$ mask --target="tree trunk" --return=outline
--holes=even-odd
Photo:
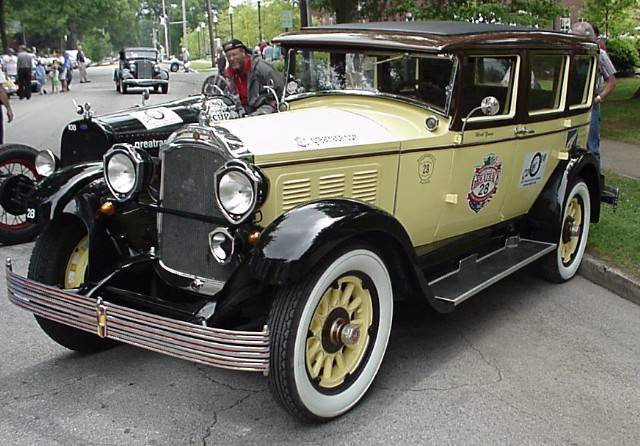
[[[637,91],[633,94],[632,99],[640,99],[640,86]]]
[[[332,6],[335,11],[336,15],[336,23],[346,23],[353,22],[356,16],[357,10],[357,0],[332,0]]]
[[[5,7],[4,0],[0,0],[0,35],[2,47],[5,54],[8,52],[8,41],[6,32],[5,13]]]

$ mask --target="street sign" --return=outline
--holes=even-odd
[[[283,10],[281,14],[281,27],[285,29],[288,29],[293,27],[293,22],[292,11],[290,10]]]

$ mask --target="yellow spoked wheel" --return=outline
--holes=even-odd
[[[306,342],[306,367],[311,378],[317,381],[320,388],[333,388],[343,383],[346,377],[357,369],[363,357],[369,342],[369,336],[368,332],[373,320],[373,306],[370,292],[364,288],[362,280],[355,276],[349,275],[339,279],[334,287],[327,289],[314,311],[309,328],[309,336]]]
[[[545,257],[541,263],[541,273],[547,280],[557,283],[562,283],[572,278],[577,272],[583,257],[587,242],[591,217],[591,206],[589,189],[584,180],[578,178],[568,189],[568,193],[563,206],[561,219],[559,219],[559,236],[556,250]]]
[[[67,289],[79,288],[91,279],[88,277],[89,249],[89,238],[84,224],[76,218],[70,217],[59,220],[45,227],[43,231],[37,239],[30,260],[28,277],[41,283]],[[83,353],[96,353],[117,345],[117,341],[97,336],[95,332],[81,330],[60,323],[43,316],[35,315],[36,320],[45,333],[53,340],[66,348]]]
[[[89,259],[89,239],[87,235],[81,239],[73,250],[69,258],[65,271],[63,284],[65,289],[78,288],[84,283],[85,275]]]
[[[582,203],[578,196],[574,196],[568,204],[565,217],[565,221],[563,227],[562,240],[560,248],[560,252],[563,264],[567,265],[573,260],[579,245],[580,237],[582,232],[583,214],[583,208]]]
[[[372,383],[382,362],[390,334],[393,314],[393,292],[390,273],[383,259],[365,244],[357,247],[345,246],[307,273],[300,280],[277,289],[269,316],[268,324],[271,335],[269,381],[274,397],[293,415],[305,420],[327,420],[345,413],[358,403]]]

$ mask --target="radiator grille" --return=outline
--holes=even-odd
[[[213,173],[226,161],[219,153],[208,148],[183,146],[164,152],[162,175],[162,207],[216,217],[223,217],[216,203],[215,196],[215,187]],[[233,268],[230,264],[223,266],[216,262],[209,251],[208,234],[219,225],[185,217],[163,213],[159,215],[160,223],[160,254],[164,265],[174,270],[190,275],[226,281]]]
[[[136,71],[138,79],[149,79],[153,78],[154,64],[153,62],[144,60],[145,61],[138,61],[136,64]]]

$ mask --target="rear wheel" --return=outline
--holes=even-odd
[[[70,218],[54,228],[50,226],[43,232],[37,240],[30,260],[28,276],[32,280],[66,289],[78,288],[84,283],[89,259],[89,240],[84,225],[77,220]],[[84,353],[93,353],[103,351],[118,344],[114,341],[101,338],[99,336],[58,323],[36,315],[36,321],[48,336],[57,343],[69,349]]]
[[[557,249],[544,258],[542,265],[542,275],[548,280],[558,283],[564,282],[572,278],[576,273],[582,261],[587,242],[589,231],[591,202],[588,187],[583,179],[578,179],[570,187],[563,209],[561,233]]]
[[[278,289],[269,317],[269,326],[271,330],[270,387],[275,397],[289,413],[304,420],[325,421],[345,413],[358,403],[372,383],[383,359],[390,333],[393,309],[393,296],[389,272],[383,260],[368,247],[355,247],[335,255],[326,263],[316,268],[306,280]]]
[[[38,233],[37,225],[27,222],[27,217],[25,205],[21,200],[16,199],[21,191],[33,184],[40,179],[35,168],[35,158],[38,152],[30,147],[17,144],[7,144],[0,146],[0,242],[4,244],[11,244],[24,243],[32,240]]]
[[[179,64],[175,63],[172,63],[170,67],[171,72],[178,72],[179,68]]]

